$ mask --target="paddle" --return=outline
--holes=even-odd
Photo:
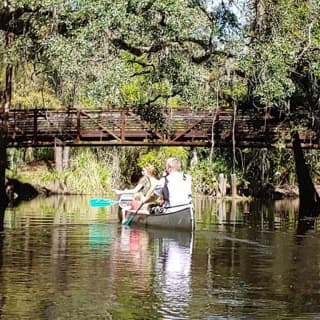
[[[113,205],[119,202],[111,199],[105,198],[97,198],[95,199],[91,199],[90,202],[90,206],[95,207],[105,207]]]
[[[133,221],[135,217],[135,216],[142,207],[144,204],[144,202],[141,203],[141,204],[135,212],[130,215],[128,219],[124,222],[122,224],[126,226],[130,226]]]

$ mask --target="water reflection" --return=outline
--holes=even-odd
[[[0,231],[0,284],[4,283],[3,278],[2,265],[3,267],[3,253],[2,255],[3,249],[3,241],[4,237],[2,233]],[[1,294],[1,289],[0,292],[0,319],[2,319],[2,315],[3,313],[2,311],[5,303],[5,299],[3,294]]]
[[[313,232],[297,237],[296,230],[297,225],[298,203],[293,201],[281,201],[265,203],[250,201],[227,201],[204,198],[195,199],[196,217],[196,228],[195,233],[125,227],[118,223],[117,207],[99,208],[89,208],[89,198],[81,197],[59,198],[54,199],[36,200],[6,211],[4,236],[0,241],[0,319],[210,319],[272,319],[276,313],[280,319],[314,319],[320,317],[320,308],[317,303],[320,296],[320,278],[318,270],[320,255],[316,220]]]
[[[110,225],[100,224],[90,224],[89,227],[89,239],[88,244],[89,242],[89,248],[92,250],[99,250],[101,249],[106,250],[110,246],[114,239],[113,231],[111,226]]]
[[[235,228],[236,226],[247,225],[253,228],[258,228],[262,230],[294,228],[298,226],[299,218],[298,220],[299,203],[299,199],[294,199],[271,201],[261,201],[257,200],[253,201],[238,199],[227,200],[223,199],[198,198],[195,202],[195,206],[197,211],[197,227],[209,229],[218,226],[219,230],[223,231],[231,227]]]
[[[39,197],[28,202],[24,202],[19,205],[19,207],[7,208],[4,223],[6,228],[26,227],[46,224],[65,225],[81,223],[100,222],[104,222],[112,216],[113,221],[117,221],[113,213],[117,211],[117,206],[113,206],[102,208],[94,208],[90,207],[90,197],[86,196],[64,196],[60,195],[46,198]]]
[[[314,230],[316,227],[316,223],[317,219],[313,217],[309,217],[311,218],[299,218],[297,225],[297,235],[300,236],[306,235],[308,232]]]
[[[192,233],[188,232],[168,232],[164,233],[159,231],[155,231],[151,234],[158,247],[157,258],[155,262],[155,276],[156,292],[161,299],[160,312],[163,316],[163,319],[167,319],[182,318],[187,315],[191,300],[191,276],[192,242]]]
[[[187,318],[189,302],[190,302],[190,279],[192,244],[192,233],[150,229],[138,229],[125,227],[121,226],[119,233],[119,241],[114,241],[111,252],[112,258],[113,270],[126,270],[126,274],[121,273],[116,276],[116,280],[117,284],[121,283],[123,289],[125,287],[128,292],[134,292],[134,297],[130,297],[129,303],[136,306],[134,316],[144,318],[147,313],[149,319],[182,319]],[[108,311],[116,319],[121,315],[111,307]],[[150,297],[152,304],[144,303],[146,294],[150,295],[150,288],[152,288],[152,292]],[[127,283],[122,283],[125,278]]]

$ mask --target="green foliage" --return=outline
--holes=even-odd
[[[192,168],[191,172],[192,176],[193,188],[196,193],[203,194],[214,195],[216,190],[216,185],[217,173],[213,165],[208,159],[203,159],[205,160],[200,161],[196,166]]]
[[[106,194],[111,191],[110,178],[110,169],[105,163],[98,161],[97,157],[91,150],[87,149],[88,150],[82,150],[74,155],[70,168],[59,172],[56,170],[41,173],[40,181],[45,185],[55,184],[59,180],[60,188],[65,189],[68,193],[75,194]]]
[[[239,15],[234,14],[231,1],[216,4],[208,1],[176,0],[153,1],[145,0],[94,0],[90,1],[21,0],[17,1],[6,1],[0,4],[0,64],[1,90],[4,90],[5,69],[9,63],[15,66],[12,107],[82,107],[93,108],[132,107],[141,118],[151,123],[154,129],[166,130],[163,113],[168,104],[187,105],[193,110],[215,110],[232,107],[234,103],[243,102],[244,107],[276,108],[286,115],[287,123],[294,128],[307,123],[310,127],[319,128],[320,72],[319,52],[320,40],[320,7],[318,1],[272,0],[241,2],[244,7]],[[237,153],[237,159],[232,159],[230,149],[224,158],[215,157],[213,164],[204,159],[193,169],[198,189],[210,192],[217,173],[231,170],[235,160],[240,174],[258,184],[273,182],[275,172],[280,172],[281,181],[293,181],[294,174],[291,166],[285,167],[287,152],[271,152],[251,150]],[[188,152],[181,148],[163,148],[150,151],[146,148],[128,148],[113,153],[119,163],[125,184],[135,181],[140,174],[138,165],[151,161],[160,172],[165,158],[172,156],[181,157],[186,168]],[[78,155],[73,171],[62,173],[61,180],[70,185],[70,189],[84,192],[93,187],[98,190],[105,190],[104,183],[113,177],[104,173],[105,167],[101,167],[95,162],[101,155],[97,151],[93,154]],[[14,41],[7,45],[5,36],[9,31],[15,34]],[[92,177],[80,177],[80,170],[92,171]],[[59,173],[44,175],[45,180],[56,179]],[[7,19],[9,11],[13,19]],[[311,167],[318,170],[313,161]],[[72,178],[73,173],[78,180]]]
[[[51,106],[51,91],[63,106],[68,107],[83,105],[89,107],[134,105],[138,114],[150,122],[158,120],[157,127],[163,122],[161,111],[154,113],[162,106],[166,105],[171,98],[177,99],[179,104],[187,104],[197,108],[206,108],[212,104],[212,93],[208,84],[210,69],[214,60],[214,55],[210,54],[216,46],[215,41],[225,41],[232,29],[237,28],[236,17],[224,6],[218,6],[216,16],[209,12],[214,9],[207,7],[205,3],[190,1],[119,1],[101,0],[68,2],[48,0],[32,2],[26,1],[7,4],[10,10],[26,10],[20,21],[25,23],[23,28],[19,29],[20,24],[16,22],[14,31],[16,35],[14,43],[6,47],[3,41],[3,59],[14,64],[31,63],[35,69],[32,73],[34,78],[45,76],[46,80],[42,82],[50,85],[42,93],[42,100],[38,99],[34,92],[29,99],[24,93],[17,92],[15,103],[24,106],[39,104]],[[146,117],[146,104],[149,110],[155,117]],[[0,6],[0,17],[6,14],[6,9]],[[10,28],[10,20],[8,25],[2,25],[4,32]]]
[[[218,175],[222,173],[227,179],[227,185],[229,185],[230,179],[230,175],[233,171],[233,166],[232,155],[231,150],[227,150],[215,148],[215,153],[213,159],[209,159],[209,150],[201,150],[199,160],[191,169],[191,174],[192,174],[194,190],[201,194],[215,195],[217,185],[216,184]],[[236,173],[240,183],[242,178],[242,174],[238,171],[234,173]]]
[[[252,93],[259,104],[263,106],[274,107],[285,107],[288,100],[293,94],[295,91],[295,86],[291,78],[292,69],[288,60],[279,43],[276,43],[270,48],[269,44],[262,44],[255,53],[251,60],[243,61],[242,65],[245,70],[247,75],[255,79],[255,86]],[[259,62],[257,67],[257,61]]]
[[[6,46],[4,37],[1,38],[1,60],[5,62],[32,65],[34,69],[26,74],[26,78],[40,78],[42,83],[41,96],[37,94],[39,87],[23,92],[16,86],[13,103],[20,106],[38,105],[53,106],[56,98],[65,107],[84,105],[88,107],[107,106],[135,106],[137,114],[159,127],[164,127],[161,108],[173,97],[178,103],[189,105],[194,109],[210,109],[214,106],[230,105],[230,101],[248,101],[262,107],[277,107],[287,111],[293,105],[312,110],[319,97],[319,66],[318,51],[320,39],[319,26],[319,7],[315,1],[262,1],[255,12],[249,10],[256,5],[250,2],[240,15],[235,14],[231,3],[211,4],[205,1],[119,1],[101,0],[68,2],[48,0],[32,2],[25,0],[0,6],[0,17],[5,15],[7,10],[26,10],[13,25],[11,20],[2,26],[4,32],[12,28],[16,35],[13,45]]]
[[[164,169],[164,164],[166,159],[170,157],[176,157],[181,160],[182,166],[182,170],[187,170],[188,151],[186,148],[180,147],[159,147],[161,148],[154,149],[140,156],[138,160],[138,165],[139,167],[143,167],[146,163],[150,163],[151,164],[156,168],[158,177],[160,177],[161,176]]]
[[[181,159],[183,164],[183,171],[191,173],[193,182],[194,193],[215,195],[217,177],[222,172],[230,183],[230,173],[236,173],[239,186],[244,181],[248,182],[252,192],[257,193],[266,185],[274,186],[287,184],[292,185],[296,183],[296,177],[292,150],[277,148],[268,151],[264,149],[250,149],[236,150],[236,171],[233,170],[232,150],[215,148],[214,159],[210,161],[209,156],[210,150],[198,147],[197,152],[199,160],[195,165],[189,167],[190,152],[188,148],[178,147],[147,148],[143,147],[124,147],[120,148],[77,148],[73,149],[69,168],[59,173],[53,168],[53,148],[28,150],[18,149],[9,149],[9,156],[10,170],[7,170],[7,176],[13,178],[36,185],[44,186],[51,190],[59,188],[59,192],[64,192],[80,194],[107,194],[111,192],[111,188],[128,187],[135,185],[141,176],[141,167],[150,162],[157,169],[156,176],[160,178],[162,174],[164,162],[168,157],[177,157]],[[319,182],[320,173],[319,156],[318,152],[310,151],[306,153],[306,160],[315,183]]]
[[[249,86],[249,95],[254,103],[258,106],[279,108],[285,114],[291,115],[296,112],[296,116],[290,117],[296,123],[300,122],[299,112],[304,109],[308,113],[317,112],[317,102],[319,98],[319,39],[320,35],[319,28],[319,19],[314,17],[319,17],[320,8],[316,1],[306,1],[282,0],[277,2],[265,1],[261,3],[262,12],[258,10],[253,22],[249,28],[250,36],[254,41],[250,42],[244,52],[240,67],[245,73]]]
[[[135,184],[141,177],[141,169],[145,164],[150,163],[155,167],[156,171],[155,176],[161,177],[164,168],[164,164],[165,160],[169,157],[177,157],[182,161],[183,170],[187,170],[187,163],[189,154],[188,149],[181,147],[161,147],[157,148],[135,147],[124,147],[114,150],[114,156],[119,159],[120,177],[118,177],[118,181],[115,181],[115,185],[122,188],[130,186]]]
[[[237,155],[239,164],[242,163],[242,174],[240,176],[244,180],[249,182],[251,190],[254,194],[258,194],[264,187],[268,185],[272,186],[285,185],[294,185],[296,182],[294,159],[292,150],[290,150],[279,147],[277,148],[268,150],[266,149],[246,149]]]
[[[123,147],[119,148],[115,151],[117,159],[119,159],[119,166],[121,179],[120,176],[117,182],[116,181],[116,186],[122,188],[130,186],[138,181],[141,177],[141,168],[138,164],[138,160],[143,153],[147,152],[147,148],[143,147]]]
[[[12,100],[12,107],[15,108],[26,109],[37,108],[56,109],[61,108],[61,104],[60,103],[55,97],[48,94],[49,93],[43,93],[34,91],[32,92],[28,92],[27,96],[23,93],[19,94],[19,92],[16,92],[14,97]]]

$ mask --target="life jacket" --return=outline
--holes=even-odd
[[[165,181],[164,185],[162,189],[162,196],[163,198],[164,206],[166,206],[170,205],[170,197],[168,185],[168,179],[166,175],[165,178],[164,176]],[[187,177],[185,173],[183,173],[182,176],[182,181],[186,182],[187,181]]]

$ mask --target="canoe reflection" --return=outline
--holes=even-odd
[[[186,312],[190,304],[191,296],[191,275],[192,241],[192,233],[171,233],[162,238],[158,237],[159,245],[159,256],[156,262],[156,274],[155,281],[157,285],[157,291],[161,297],[162,303],[161,309],[167,314],[174,316],[180,316]]]
[[[135,261],[130,263],[129,268],[136,267],[136,276],[140,276],[139,285],[143,283],[147,286],[151,285],[157,298],[159,311],[174,316],[184,314],[190,305],[191,287],[190,281],[191,277],[191,266],[193,239],[193,233],[189,232],[169,230],[122,228],[121,233],[121,246],[122,250],[126,250],[128,253],[127,259],[132,259]]]

